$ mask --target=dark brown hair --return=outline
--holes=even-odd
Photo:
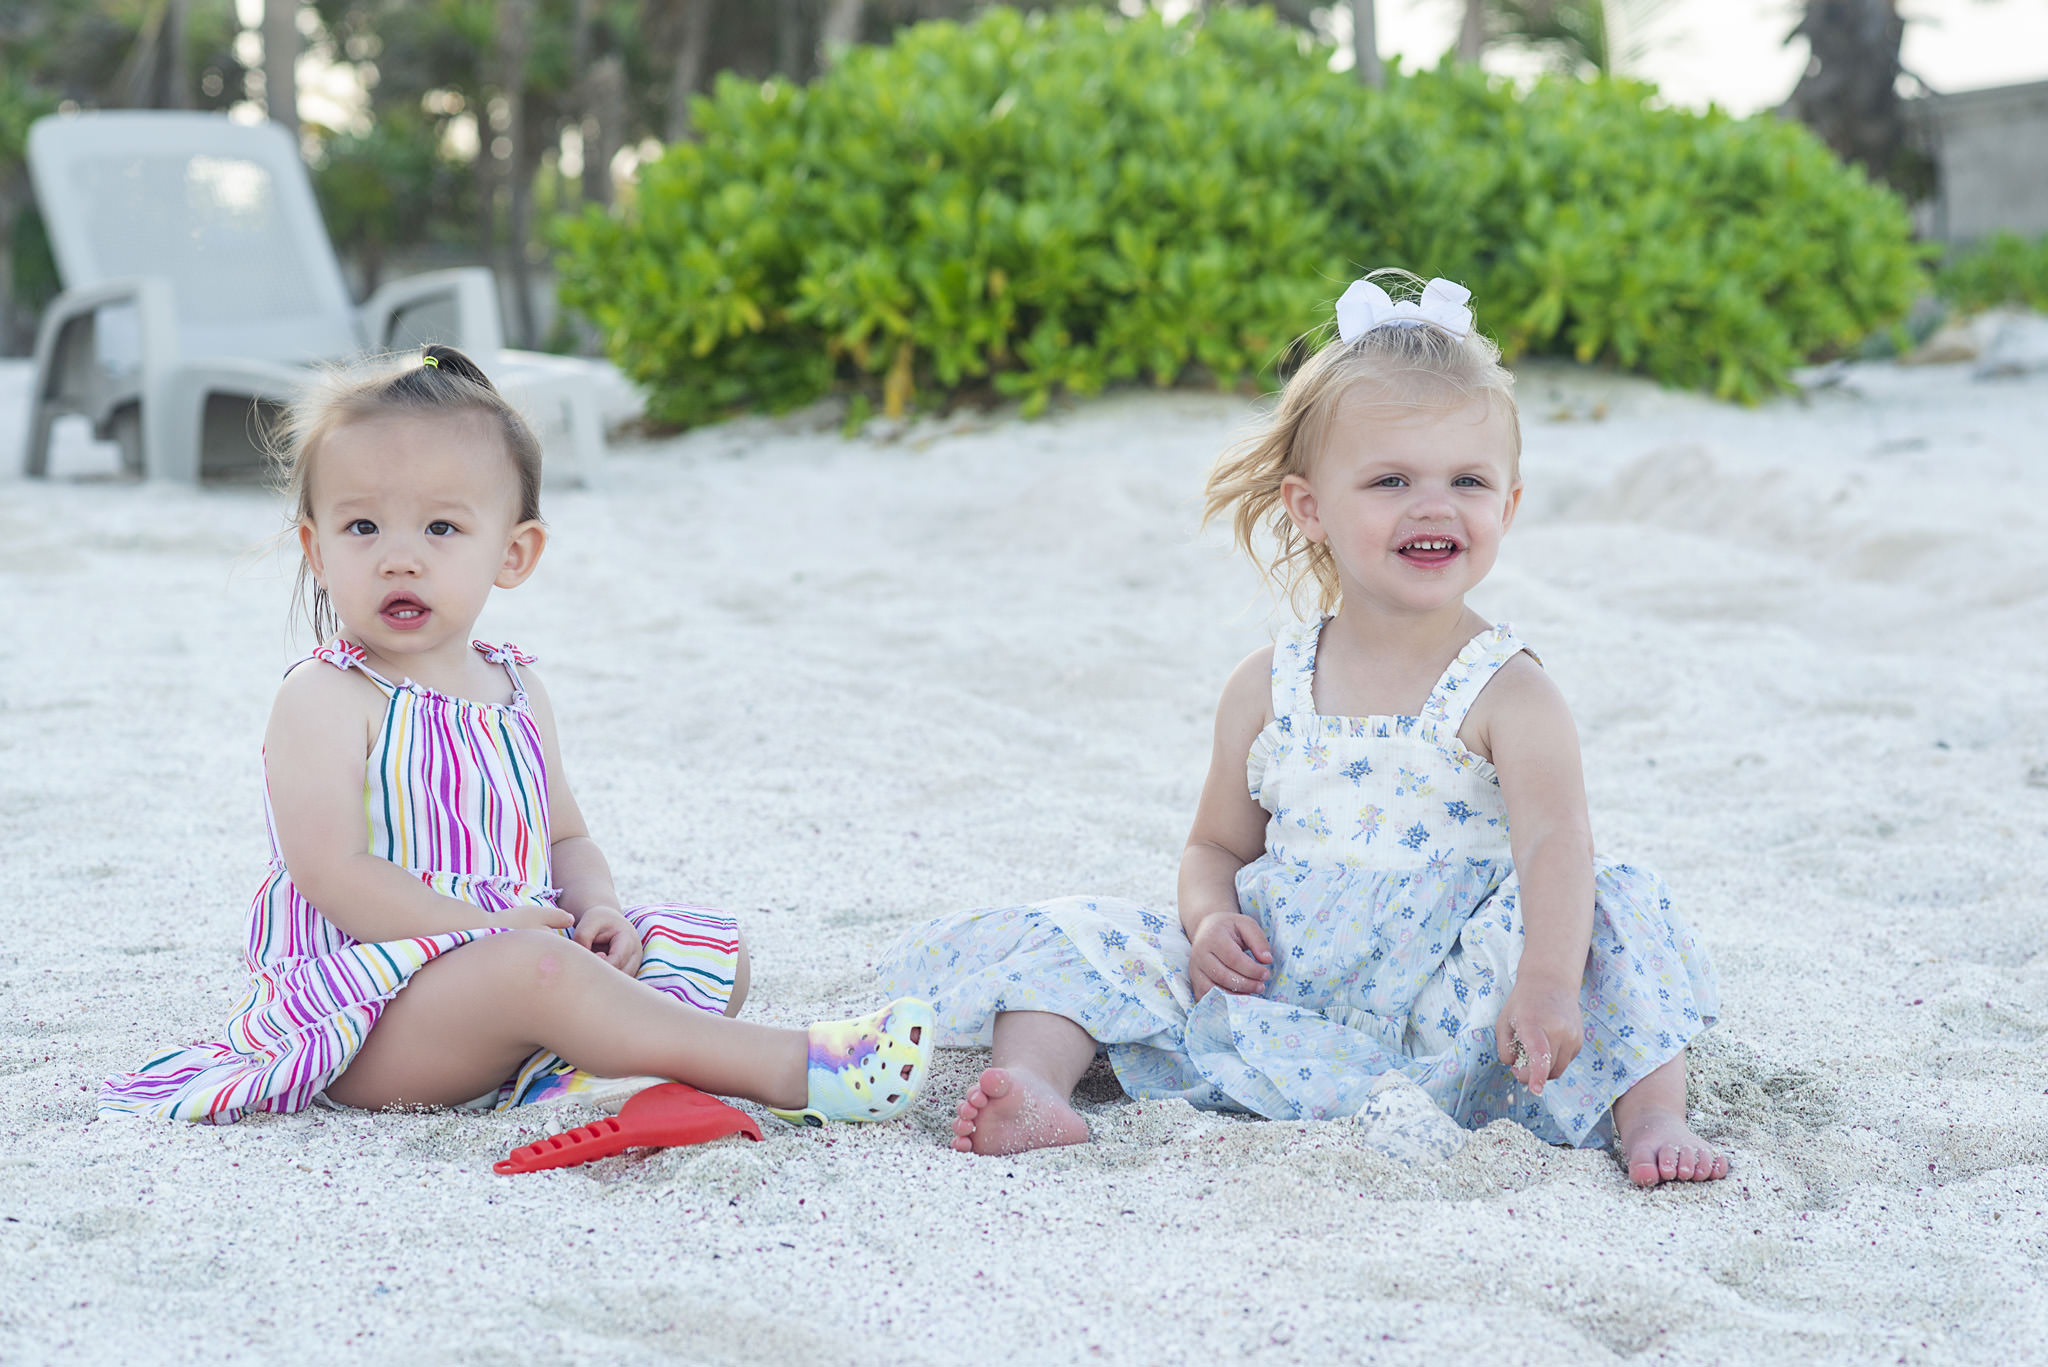
[[[291,501],[293,525],[312,522],[311,478],[321,446],[332,433],[350,423],[403,414],[438,415],[471,412],[495,423],[504,441],[519,483],[519,521],[540,521],[541,448],[529,425],[468,355],[453,347],[429,344],[418,356],[386,357],[324,373],[290,406],[271,443],[281,491]],[[314,578],[309,562],[301,560],[294,595],[320,643],[330,638],[341,626],[325,593]]]

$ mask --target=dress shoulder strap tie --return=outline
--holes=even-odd
[[[1525,650],[1535,659],[1536,653],[1515,637],[1510,626],[1502,623],[1474,636],[1463,648],[1432,690],[1424,706],[1424,715],[1445,733],[1455,735],[1480,693],[1506,662]]]
[[[388,695],[395,693],[398,687],[368,666],[364,648],[338,636],[332,641],[315,649],[306,659],[320,660],[344,672],[352,668],[359,671]],[[291,667],[296,668],[298,663],[304,663],[303,658]]]
[[[504,668],[511,682],[515,699],[525,698],[526,694],[517,666],[535,664],[537,657],[509,643],[493,644],[479,640],[472,640],[472,648],[482,654],[486,660]]]

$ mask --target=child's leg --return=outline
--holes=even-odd
[[[1094,1057],[1097,1043],[1079,1024],[1061,1015],[1040,1011],[1007,1011],[994,1017],[992,1067],[984,1071],[958,1108],[953,1147],[958,1151],[995,1155],[1088,1141],[1087,1125],[1069,1103],[1074,1088]]]
[[[499,1085],[538,1049],[550,1049],[578,1067],[603,1076],[651,1075],[675,1078],[709,1092],[746,1098],[786,1109],[807,1104],[808,1037],[804,1030],[777,1029],[708,1015],[620,972],[563,936],[537,931],[513,931],[481,938],[427,963],[388,1005],[348,1069],[327,1088],[328,1096],[346,1105],[373,1108],[402,1103],[437,1105],[461,1103]],[[735,982],[734,1010],[742,990]]]
[[[737,1017],[746,999],[750,985],[750,950],[743,933],[737,936],[737,950],[733,985],[723,1014],[727,1017]]]
[[[1669,1181],[1710,1181],[1727,1176],[1728,1160],[1688,1128],[1685,1112],[1686,1084],[1685,1056],[1682,1052],[1644,1077],[1613,1103],[1612,1114],[1615,1130],[1622,1145],[1632,1181],[1644,1188]]]

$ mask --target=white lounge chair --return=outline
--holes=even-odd
[[[387,284],[359,309],[352,305],[297,148],[281,127],[198,113],[121,111],[49,116],[32,126],[27,146],[32,181],[66,291],[47,308],[38,333],[25,471],[46,474],[51,424],[61,415],[84,414],[99,437],[117,440],[126,467],[155,479],[193,482],[203,474],[255,463],[255,405],[289,402],[312,365],[391,348],[403,338],[447,342],[470,352],[536,427],[550,481],[587,482],[605,447],[598,388],[591,362],[504,349],[492,273],[482,267],[436,271]]]

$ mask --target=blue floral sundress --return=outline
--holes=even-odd
[[[1519,961],[1523,929],[1503,801],[1493,767],[1456,739],[1469,707],[1502,664],[1527,649],[1504,624],[1473,638],[1437,683],[1419,716],[1336,717],[1315,712],[1312,681],[1323,619],[1294,625],[1276,644],[1272,671],[1273,715],[1246,757],[1249,794],[1269,812],[1265,853],[1238,873],[1239,906],[1263,926],[1274,952],[1273,974],[1257,996],[1214,991],[1192,1003],[1187,974],[1189,946],[1176,916],[1117,899],[1083,897],[950,914],[904,935],[879,965],[888,992],[924,996],[937,1007],[943,1046],[987,1045],[996,1013],[1046,1010],[1077,1021],[1104,1046],[1126,1093],[1284,1120],[1355,1116],[1385,1073],[1400,1072],[1467,1128],[1510,1117],[1550,1143],[1607,1143],[1612,1102],[1713,1022],[1719,1003],[1705,949],[1672,908],[1662,879],[1644,868],[1596,859],[1594,928],[1581,995],[1586,1044],[1565,1071],[1535,1098],[1495,1058],[1494,1025]]]

